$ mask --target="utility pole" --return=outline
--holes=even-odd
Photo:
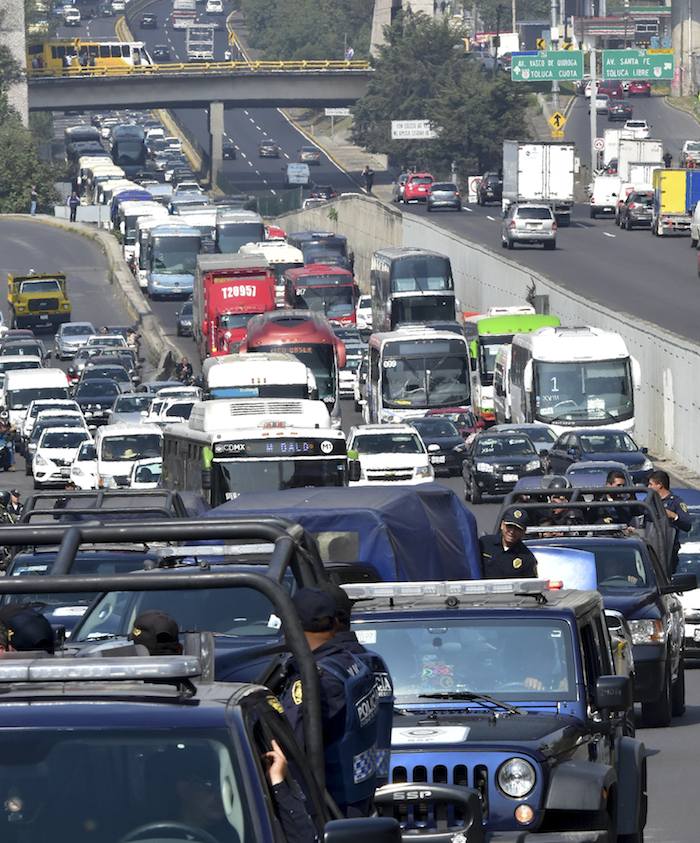
[[[511,0],[512,25],[512,32],[517,32],[516,19],[516,0]]]
[[[495,50],[493,60],[493,78],[496,79],[498,64],[498,58],[500,42],[501,18],[503,7],[499,4],[497,7],[496,33],[495,42],[494,40]]]
[[[591,158],[591,182],[594,177],[594,173],[597,168],[597,158],[598,154],[595,149],[594,146],[597,135],[597,126],[596,93],[597,89],[596,80],[596,50],[591,47],[589,55],[591,83],[590,112],[590,136]]]
[[[550,10],[551,24],[550,41],[551,49],[555,51],[558,49],[559,35],[559,27],[558,0],[551,0]],[[559,81],[552,81],[552,104],[555,111],[559,111]]]

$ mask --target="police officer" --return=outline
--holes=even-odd
[[[394,711],[394,689],[388,666],[380,655],[365,648],[359,641],[355,632],[350,629],[352,602],[343,588],[335,586],[332,590],[336,605],[336,633],[335,640],[365,663],[374,674],[378,698],[377,742],[376,747],[376,786],[380,787],[388,783],[391,745],[391,735]]]
[[[571,484],[566,477],[558,475],[552,477],[548,484],[547,489],[551,492],[549,499],[549,504],[561,504],[561,506],[549,507],[544,510],[538,526],[576,526],[584,524],[585,520],[582,510],[563,506],[570,501],[564,491],[571,488]]]
[[[21,502],[21,495],[20,491],[16,489],[12,489],[10,492],[10,500],[6,507],[6,511],[15,524],[20,519],[23,509],[23,505]]]
[[[340,809],[347,816],[368,815],[376,786],[377,694],[374,675],[364,663],[346,649],[341,641],[336,640],[336,602],[330,594],[319,589],[301,588],[294,594],[293,601],[319,673],[321,697],[321,711],[324,740],[326,788]],[[280,697],[288,719],[301,747],[305,747],[302,713],[303,687],[296,661],[292,657],[287,664],[287,679]]]
[[[536,558],[523,542],[529,520],[525,511],[513,506],[505,512],[501,521],[499,533],[483,536],[480,540],[482,571],[484,579],[537,577]]]
[[[674,530],[674,542],[672,552],[672,573],[676,570],[680,545],[679,532],[689,532],[692,527],[692,520],[689,514],[687,505],[681,498],[670,491],[670,479],[668,473],[662,470],[655,470],[649,475],[648,486],[659,494],[665,508],[667,516]]]

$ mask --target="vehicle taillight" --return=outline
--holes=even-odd
[[[457,190],[454,195],[459,198],[460,194]]]
[[[515,229],[516,228],[516,224],[515,220],[512,220],[509,225],[510,230],[511,229]]]
[[[634,209],[638,206],[637,205],[636,203],[629,203],[629,209]]]

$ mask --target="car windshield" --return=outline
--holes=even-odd
[[[101,441],[101,459],[108,462],[131,461],[161,456],[161,435],[153,433],[135,433],[129,434],[106,436]]]
[[[207,717],[205,727],[194,729],[165,723],[139,729],[133,721],[111,729],[107,712],[57,729],[44,724],[49,714],[39,718],[32,729],[6,729],[2,764],[0,768],[0,792],[4,800],[20,807],[15,815],[21,818],[3,830],[3,843],[21,843],[29,838],[67,843],[85,843],[95,837],[94,829],[103,829],[98,836],[102,843],[144,838],[145,829],[150,830],[148,840],[175,840],[173,828],[191,830],[190,839],[220,843],[252,841],[255,837],[247,807],[248,797],[240,770],[240,753],[227,727],[214,725]],[[66,812],[66,807],[79,791],[81,806]],[[66,714],[78,718],[72,706]],[[109,787],[105,788],[103,777],[108,777]],[[192,815],[199,818],[193,827]]]
[[[78,430],[74,432],[61,432],[47,431],[40,441],[40,448],[61,449],[77,449],[82,442],[89,438],[88,432],[82,430]]]
[[[549,428],[542,426],[535,428],[530,428],[518,430],[513,430],[513,432],[521,433],[527,436],[531,441],[537,445],[551,446],[556,440],[556,434]]]
[[[436,418],[434,419],[421,419],[412,421],[413,425],[423,437],[459,437],[459,434],[455,426],[450,420]]]
[[[533,445],[530,439],[526,437],[513,437],[506,436],[502,437],[484,437],[479,439],[476,444],[475,452],[477,456],[495,457],[504,456],[527,456],[536,453]]]
[[[425,452],[421,440],[416,434],[404,433],[365,433],[355,437],[352,447],[361,455],[376,455],[390,453],[402,453],[419,454]]]
[[[552,212],[547,208],[520,207],[517,211],[517,218],[537,220],[552,220]]]
[[[700,141],[691,141],[686,143],[686,152],[700,152]]]
[[[638,448],[629,435],[623,432],[611,431],[599,433],[588,433],[579,435],[581,446],[584,451],[589,453],[622,452],[632,453],[638,451]]]
[[[648,571],[643,557],[638,548],[626,544],[622,541],[617,540],[617,545],[607,542],[603,545],[596,547],[586,546],[586,551],[591,552],[595,558],[596,572],[598,589],[602,592],[615,589],[647,589],[653,582],[653,575]]]
[[[435,192],[440,191],[457,192],[457,185],[450,183],[436,183],[432,185],[432,191]]]
[[[361,643],[383,657],[391,674],[397,701],[414,701],[422,695],[467,692],[487,694],[496,697],[526,701],[539,699],[556,700],[575,699],[576,690],[573,652],[569,627],[564,621],[509,617],[487,618],[448,618],[443,614],[433,620],[424,619],[399,622],[374,622],[370,619],[355,620],[353,627]]]
[[[144,465],[137,466],[134,472],[134,481],[138,483],[143,483],[158,482],[162,473],[162,462],[155,462]]]
[[[84,380],[91,380],[101,378],[106,378],[117,381],[126,382],[130,380],[128,374],[125,369],[121,368],[111,367],[99,368],[101,367],[87,367],[83,377]]]
[[[89,324],[76,324],[72,325],[63,325],[61,332],[61,336],[82,336],[94,334],[94,327]]]
[[[114,405],[113,410],[116,413],[137,413],[143,411],[147,411],[153,398],[147,394],[142,395],[123,397],[118,398]]]
[[[432,178],[428,176],[424,177],[411,177],[409,184],[412,185],[427,185],[432,184]]]
[[[13,390],[7,392],[6,397],[8,409],[21,410],[25,410],[33,400],[40,399],[48,399],[52,398],[63,399],[68,398],[68,392],[67,388],[61,387],[43,387],[36,388]]]
[[[2,347],[0,354],[4,356],[16,355],[27,356],[35,356],[41,358],[43,355],[43,346],[40,344],[29,344],[25,343],[19,344],[14,344],[8,343]]]
[[[20,284],[20,293],[23,295],[41,293],[61,293],[61,288],[58,280],[52,279],[45,279],[47,280],[35,281],[27,281]]]
[[[646,207],[652,207],[653,203],[653,193],[634,193],[630,199],[630,203],[638,204],[642,204]]]
[[[119,394],[119,388],[116,382],[112,381],[94,380],[82,382],[78,387],[75,393],[76,398],[92,398],[96,399],[107,398],[113,398]]]

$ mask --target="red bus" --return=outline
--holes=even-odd
[[[325,403],[335,424],[340,422],[339,385],[339,369],[345,367],[346,355],[344,343],[335,335],[327,319],[314,311],[304,310],[278,310],[264,313],[254,317],[248,322],[246,339],[240,348],[240,352],[285,352],[293,354],[311,370],[316,381],[319,399]]]
[[[351,327],[356,325],[355,308],[360,291],[354,281],[353,274],[349,270],[338,266],[325,264],[310,264],[299,268],[291,268],[285,271],[284,276],[287,299],[298,309],[308,310],[324,315],[332,325]]]

